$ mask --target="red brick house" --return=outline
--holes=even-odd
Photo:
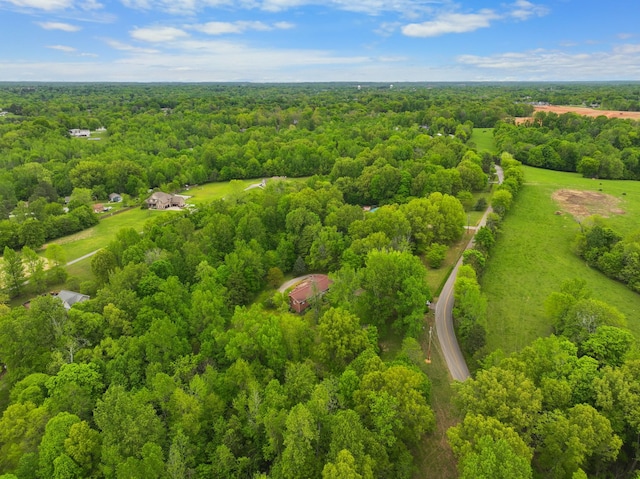
[[[330,287],[333,282],[327,275],[317,274],[309,276],[295,287],[289,294],[290,305],[291,309],[299,313],[300,313],[307,309],[311,304],[312,299],[322,296]]]

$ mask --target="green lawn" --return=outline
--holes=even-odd
[[[495,246],[481,283],[489,302],[488,309],[489,324],[487,341],[490,351],[500,348],[508,352],[519,350],[537,338],[551,333],[551,325],[544,313],[544,301],[551,292],[558,291],[564,280],[578,278],[586,280],[595,297],[615,306],[627,316],[629,329],[640,339],[640,296],[588,266],[571,251],[571,243],[580,227],[570,214],[556,214],[561,208],[550,196],[559,188],[599,191],[613,195],[621,200],[619,207],[626,213],[609,218],[611,226],[624,234],[640,224],[640,182],[595,180],[585,179],[576,174],[529,168],[525,168],[526,183],[503,225],[503,232]]]
[[[478,152],[487,151],[495,154],[497,152],[494,141],[493,132],[493,128],[474,128],[470,141],[475,143]]]
[[[114,239],[118,231],[122,228],[132,227],[138,231],[142,231],[142,227],[147,219],[153,216],[171,214],[171,211],[161,211],[143,210],[139,208],[134,208],[112,216],[104,216],[97,225],[72,235],[61,238],[51,241],[51,243],[56,243],[61,245],[65,251],[67,256],[67,262],[77,258],[108,245],[110,241]]]
[[[233,194],[240,194],[247,187],[253,184],[260,183],[262,179],[257,177],[257,179],[239,180],[233,180],[225,182],[215,182],[191,187],[187,190],[180,192],[180,195],[193,196],[186,202],[196,204],[205,204],[217,199],[223,198]]]

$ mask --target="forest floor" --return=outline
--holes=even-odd
[[[544,311],[545,300],[553,292],[558,291],[565,280],[580,278],[585,280],[594,297],[615,306],[626,316],[629,330],[640,339],[640,296],[621,283],[611,280],[595,269],[590,267],[572,251],[572,245],[585,215],[598,214],[609,217],[605,220],[614,230],[624,235],[634,230],[640,222],[640,182],[584,179],[578,174],[525,167],[525,183],[502,227],[502,232],[493,249],[481,282],[482,289],[488,300],[488,316],[487,347],[489,352],[499,348],[508,353],[522,349],[537,338],[551,333],[551,324]]]

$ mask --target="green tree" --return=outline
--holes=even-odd
[[[366,331],[360,325],[359,317],[345,310],[338,308],[331,308],[320,318],[318,329],[318,333],[320,340],[318,347],[318,355],[323,363],[329,365],[336,370],[341,370],[365,349],[369,346],[369,343]]]
[[[349,450],[344,449],[339,452],[335,462],[328,462],[324,467],[322,471],[322,479],[361,479],[364,477],[357,472],[355,461]]]
[[[533,473],[530,462],[525,458],[516,454],[510,446],[508,442],[502,439],[494,439],[489,436],[483,436],[478,439],[477,446],[477,451],[472,452],[463,458],[459,464],[460,478],[465,479],[532,479]]]
[[[39,477],[53,477],[54,473],[54,462],[57,457],[64,453],[65,440],[69,437],[70,428],[81,420],[75,415],[65,412],[61,412],[49,420],[46,426],[44,435],[40,443],[39,450]]]
[[[34,249],[39,249],[44,244],[46,236],[45,235],[45,227],[40,220],[33,218],[29,218],[20,225],[20,242],[24,245]]]
[[[5,246],[4,250],[2,270],[4,286],[10,297],[18,296],[21,293],[23,284],[25,280],[24,266],[23,265],[21,256],[15,251],[6,246]]]
[[[91,428],[86,421],[83,421],[72,424],[69,430],[68,435],[64,442],[64,448],[66,455],[72,459],[79,467],[81,471],[80,477],[92,477],[97,475],[100,463],[101,447],[101,440],[99,432]]]
[[[37,253],[27,246],[25,246],[22,251],[23,258],[29,279],[29,282],[34,292],[41,293],[45,290],[46,286],[45,280],[44,261]]]
[[[493,209],[496,213],[502,217],[504,217],[506,213],[510,209],[513,199],[512,194],[508,190],[504,189],[498,189],[494,194],[492,198],[491,203]]]
[[[284,434],[284,450],[282,454],[281,463],[283,477],[292,479],[296,479],[302,477],[312,477],[316,475],[318,471],[318,465],[315,452],[318,439],[318,433],[314,419],[307,407],[302,404],[298,404],[291,409],[286,420],[286,430]]]
[[[117,260],[114,254],[108,249],[100,249],[91,259],[91,268],[93,273],[101,284],[107,283],[109,279],[109,275],[114,271],[117,266]]]

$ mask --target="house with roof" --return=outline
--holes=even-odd
[[[61,300],[64,307],[67,310],[71,309],[72,306],[77,303],[86,301],[90,299],[90,296],[80,293],[72,291],[66,290],[59,290],[61,291],[46,293],[41,296],[45,296],[48,294],[51,296],[59,298]],[[31,305],[31,300],[30,300],[22,304],[25,308],[29,309]]]
[[[108,195],[110,203],[111,202],[120,202],[122,201],[122,197],[120,194],[116,193],[112,193]]]
[[[159,210],[166,209],[172,207],[185,207],[185,200],[183,196],[177,195],[173,195],[162,192],[155,192],[145,201],[149,209],[154,209]]]
[[[91,136],[91,134],[90,130],[86,129],[69,129],[68,132],[70,136],[74,137],[83,138],[87,138]]]
[[[65,309],[68,310],[75,304],[77,303],[86,301],[90,299],[90,296],[76,292],[67,290],[61,290],[57,293],[53,295],[58,297],[62,302]]]
[[[289,294],[289,298],[290,308],[296,312],[300,313],[310,307],[312,302],[325,294],[329,289],[333,282],[327,275],[319,274],[314,274],[309,276],[297,285]]]

